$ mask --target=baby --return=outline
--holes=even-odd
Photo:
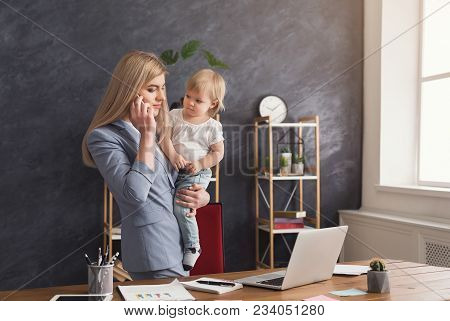
[[[224,110],[223,101],[225,93],[225,82],[221,75],[211,69],[202,69],[193,75],[186,83],[186,91],[183,101],[183,108],[170,111],[169,136],[161,143],[161,148],[172,164],[179,172],[175,186],[177,190],[189,187],[194,184],[198,184],[207,189],[212,173],[210,168],[216,165],[223,159],[224,151],[222,125],[212,118],[220,111]],[[191,210],[180,205],[174,201],[174,213],[179,224],[182,235],[184,246],[183,266],[186,271],[191,270],[201,253],[197,223],[195,217],[185,216]]]

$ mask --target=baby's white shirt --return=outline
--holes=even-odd
[[[175,109],[170,111],[169,115],[170,120],[168,125],[172,127],[172,142],[176,151],[188,161],[195,161],[200,159],[207,155],[210,150],[210,146],[224,140],[222,127],[221,123],[211,118],[200,124],[193,124],[185,121],[182,115],[182,109]]]

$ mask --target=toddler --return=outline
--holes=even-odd
[[[218,112],[224,110],[223,101],[225,93],[225,82],[221,75],[211,69],[202,69],[193,75],[186,83],[186,91],[183,101],[183,108],[170,110],[169,135],[161,144],[161,148],[172,164],[179,172],[175,185],[177,190],[189,187],[194,184],[198,184],[207,189],[212,173],[210,168],[216,165],[222,160],[224,152],[222,125],[213,118]],[[178,204],[174,200],[174,213],[179,224],[182,235],[184,246],[183,267],[187,271],[192,269],[201,253],[197,223],[195,217],[186,216],[191,210]]]

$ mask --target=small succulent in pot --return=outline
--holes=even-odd
[[[292,173],[299,175],[303,175],[304,173],[304,157],[299,157],[298,154],[294,154],[292,162]]]
[[[264,162],[264,166],[262,172],[265,173],[269,173],[270,171],[270,157],[268,156],[266,156]]]
[[[383,260],[379,259],[373,259],[370,263],[370,265],[369,265],[372,271],[387,271],[386,268],[386,266]]]
[[[369,263],[371,270],[367,272],[367,276],[368,292],[375,293],[390,293],[389,275],[387,269],[386,271],[386,266],[383,260],[376,258]]]
[[[287,175],[290,173],[292,164],[292,154],[289,148],[287,147],[282,147],[281,150],[280,159],[281,175]]]
[[[280,175],[288,175],[290,172],[290,168],[288,159],[282,156],[281,155],[280,162]]]

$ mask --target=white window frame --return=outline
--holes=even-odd
[[[445,182],[425,181],[420,179],[421,142],[421,129],[422,103],[422,85],[424,82],[442,79],[450,78],[450,72],[446,73],[423,77],[422,74],[423,59],[422,61],[423,53],[423,32],[424,24],[420,22],[419,31],[419,66],[418,89],[419,117],[418,135],[417,162],[417,185],[421,186],[438,187],[442,187],[446,188],[450,187],[450,182]],[[420,0],[420,21],[423,21],[424,17],[424,0]]]

